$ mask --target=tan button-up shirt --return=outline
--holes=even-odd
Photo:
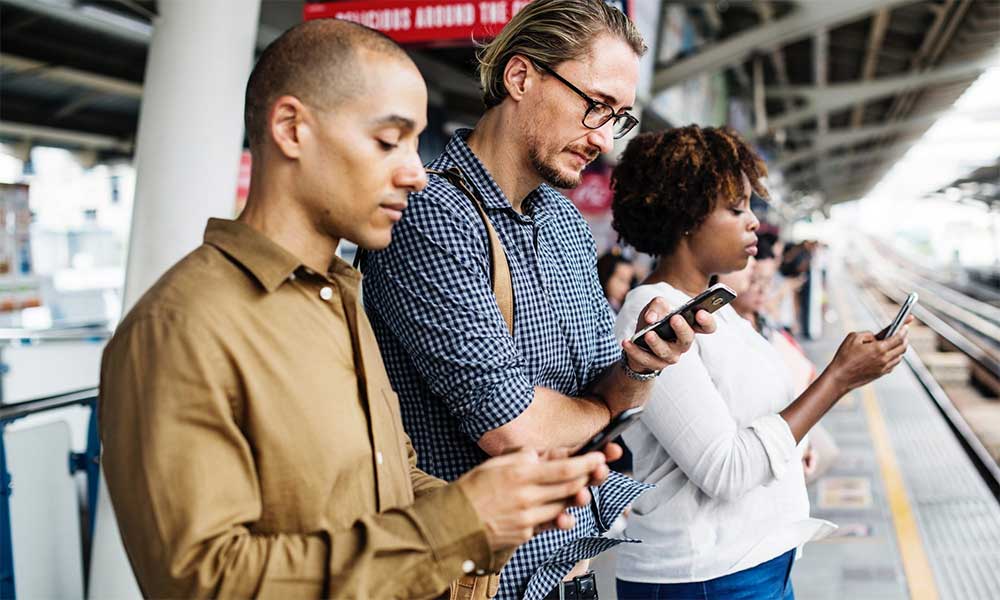
[[[143,593],[151,597],[416,598],[437,596],[468,567],[496,569],[482,525],[463,493],[418,470],[374,338],[358,297],[360,276],[339,258],[325,275],[309,271],[299,260],[261,234],[241,223],[212,219],[206,228],[205,243],[167,272],[125,317],[105,351],[101,370],[100,417],[104,472],[127,552]]]

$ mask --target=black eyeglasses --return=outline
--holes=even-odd
[[[583,125],[588,128],[596,130],[602,127],[610,120],[614,120],[613,130],[615,140],[623,137],[638,124],[638,120],[630,114],[624,111],[618,113],[609,105],[594,99],[581,90],[546,65],[536,65],[541,69],[550,74],[585,100],[588,104],[588,108],[583,117]]]

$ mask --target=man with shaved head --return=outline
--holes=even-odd
[[[497,571],[511,551],[540,529],[573,527],[567,507],[589,502],[587,486],[607,476],[604,454],[567,458],[564,453],[516,452],[491,460],[449,485],[416,469],[416,455],[402,428],[398,405],[359,299],[360,275],[334,255],[341,238],[369,249],[385,248],[407,202],[407,193],[423,189],[427,180],[416,152],[417,136],[426,124],[426,86],[411,60],[388,38],[357,25],[331,20],[305,23],[285,33],[262,54],[247,86],[246,123],[254,161],[247,207],[237,220],[210,219],[202,245],[170,269],[125,317],[105,351],[101,375],[100,413],[104,471],[127,553],[145,597],[433,598],[465,573]]]

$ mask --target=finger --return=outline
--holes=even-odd
[[[559,460],[569,456],[573,449],[565,447],[560,447],[556,448],[551,448],[544,451],[540,454],[539,458],[544,461]]]
[[[569,530],[575,528],[575,520],[570,514],[563,512],[558,515],[555,519],[545,523],[535,528],[535,534],[550,530],[556,529]]]
[[[902,361],[902,356],[890,362],[883,368],[882,373],[884,375],[890,372]]]
[[[670,324],[676,335],[676,345],[681,347],[686,351],[694,341],[695,332],[682,316],[676,315],[670,320]]]
[[[648,304],[644,310],[644,319],[647,325],[658,321],[670,313],[670,304],[662,297],[656,297]]]
[[[581,456],[543,462],[531,466],[527,474],[527,481],[534,484],[544,486],[576,480],[580,478],[589,479],[591,475],[598,467],[605,466],[605,454],[595,451]]]
[[[624,453],[622,447],[618,444],[614,442],[609,442],[603,449],[603,454],[604,452],[606,462],[610,463],[615,461],[622,457],[623,453]]]
[[[574,528],[576,524],[575,519],[571,514],[564,512],[558,515],[554,524],[555,524],[556,528],[563,530],[570,530]]]
[[[645,333],[644,340],[650,349],[650,353],[654,355],[654,357],[661,358],[672,354],[670,343],[663,339],[656,332],[652,332]]]
[[[710,334],[716,332],[716,322],[713,316],[705,310],[699,310],[696,314],[695,318],[698,325],[699,333]]]
[[[886,353],[886,357],[887,361],[895,360],[902,357],[908,349],[907,345],[903,344],[893,349]]]
[[[622,346],[628,359],[630,367],[638,371],[644,370],[653,371],[660,370],[673,363],[668,362],[660,358],[655,354],[645,350],[627,340],[623,340]],[[656,339],[656,343],[665,344],[655,333],[649,332],[646,337],[652,336]]]
[[[603,483],[610,473],[610,470],[606,464],[602,464],[596,469],[592,471],[589,483],[589,485],[597,486]]]
[[[561,514],[565,514],[566,506],[565,502],[549,502],[551,503],[542,504],[520,511],[517,523],[527,528],[536,529],[550,523],[557,522],[558,518]]]
[[[854,336],[855,341],[862,343],[869,343],[877,341],[874,333],[867,331],[861,332],[856,332]]]
[[[570,504],[580,507],[585,506],[589,504],[591,500],[591,494],[588,488],[585,487],[578,492],[570,501]]]
[[[915,317],[911,314],[906,317],[903,323],[907,325],[911,323],[915,320]]]

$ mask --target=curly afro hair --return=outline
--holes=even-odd
[[[756,152],[732,129],[690,126],[640,135],[629,143],[612,175],[613,203],[613,226],[622,240],[642,252],[653,255],[667,255],[675,251],[684,233],[697,229],[715,208],[721,198],[736,202],[743,197],[742,173],[746,175],[754,191],[763,198],[769,197],[760,180],[767,175],[766,165]]]

